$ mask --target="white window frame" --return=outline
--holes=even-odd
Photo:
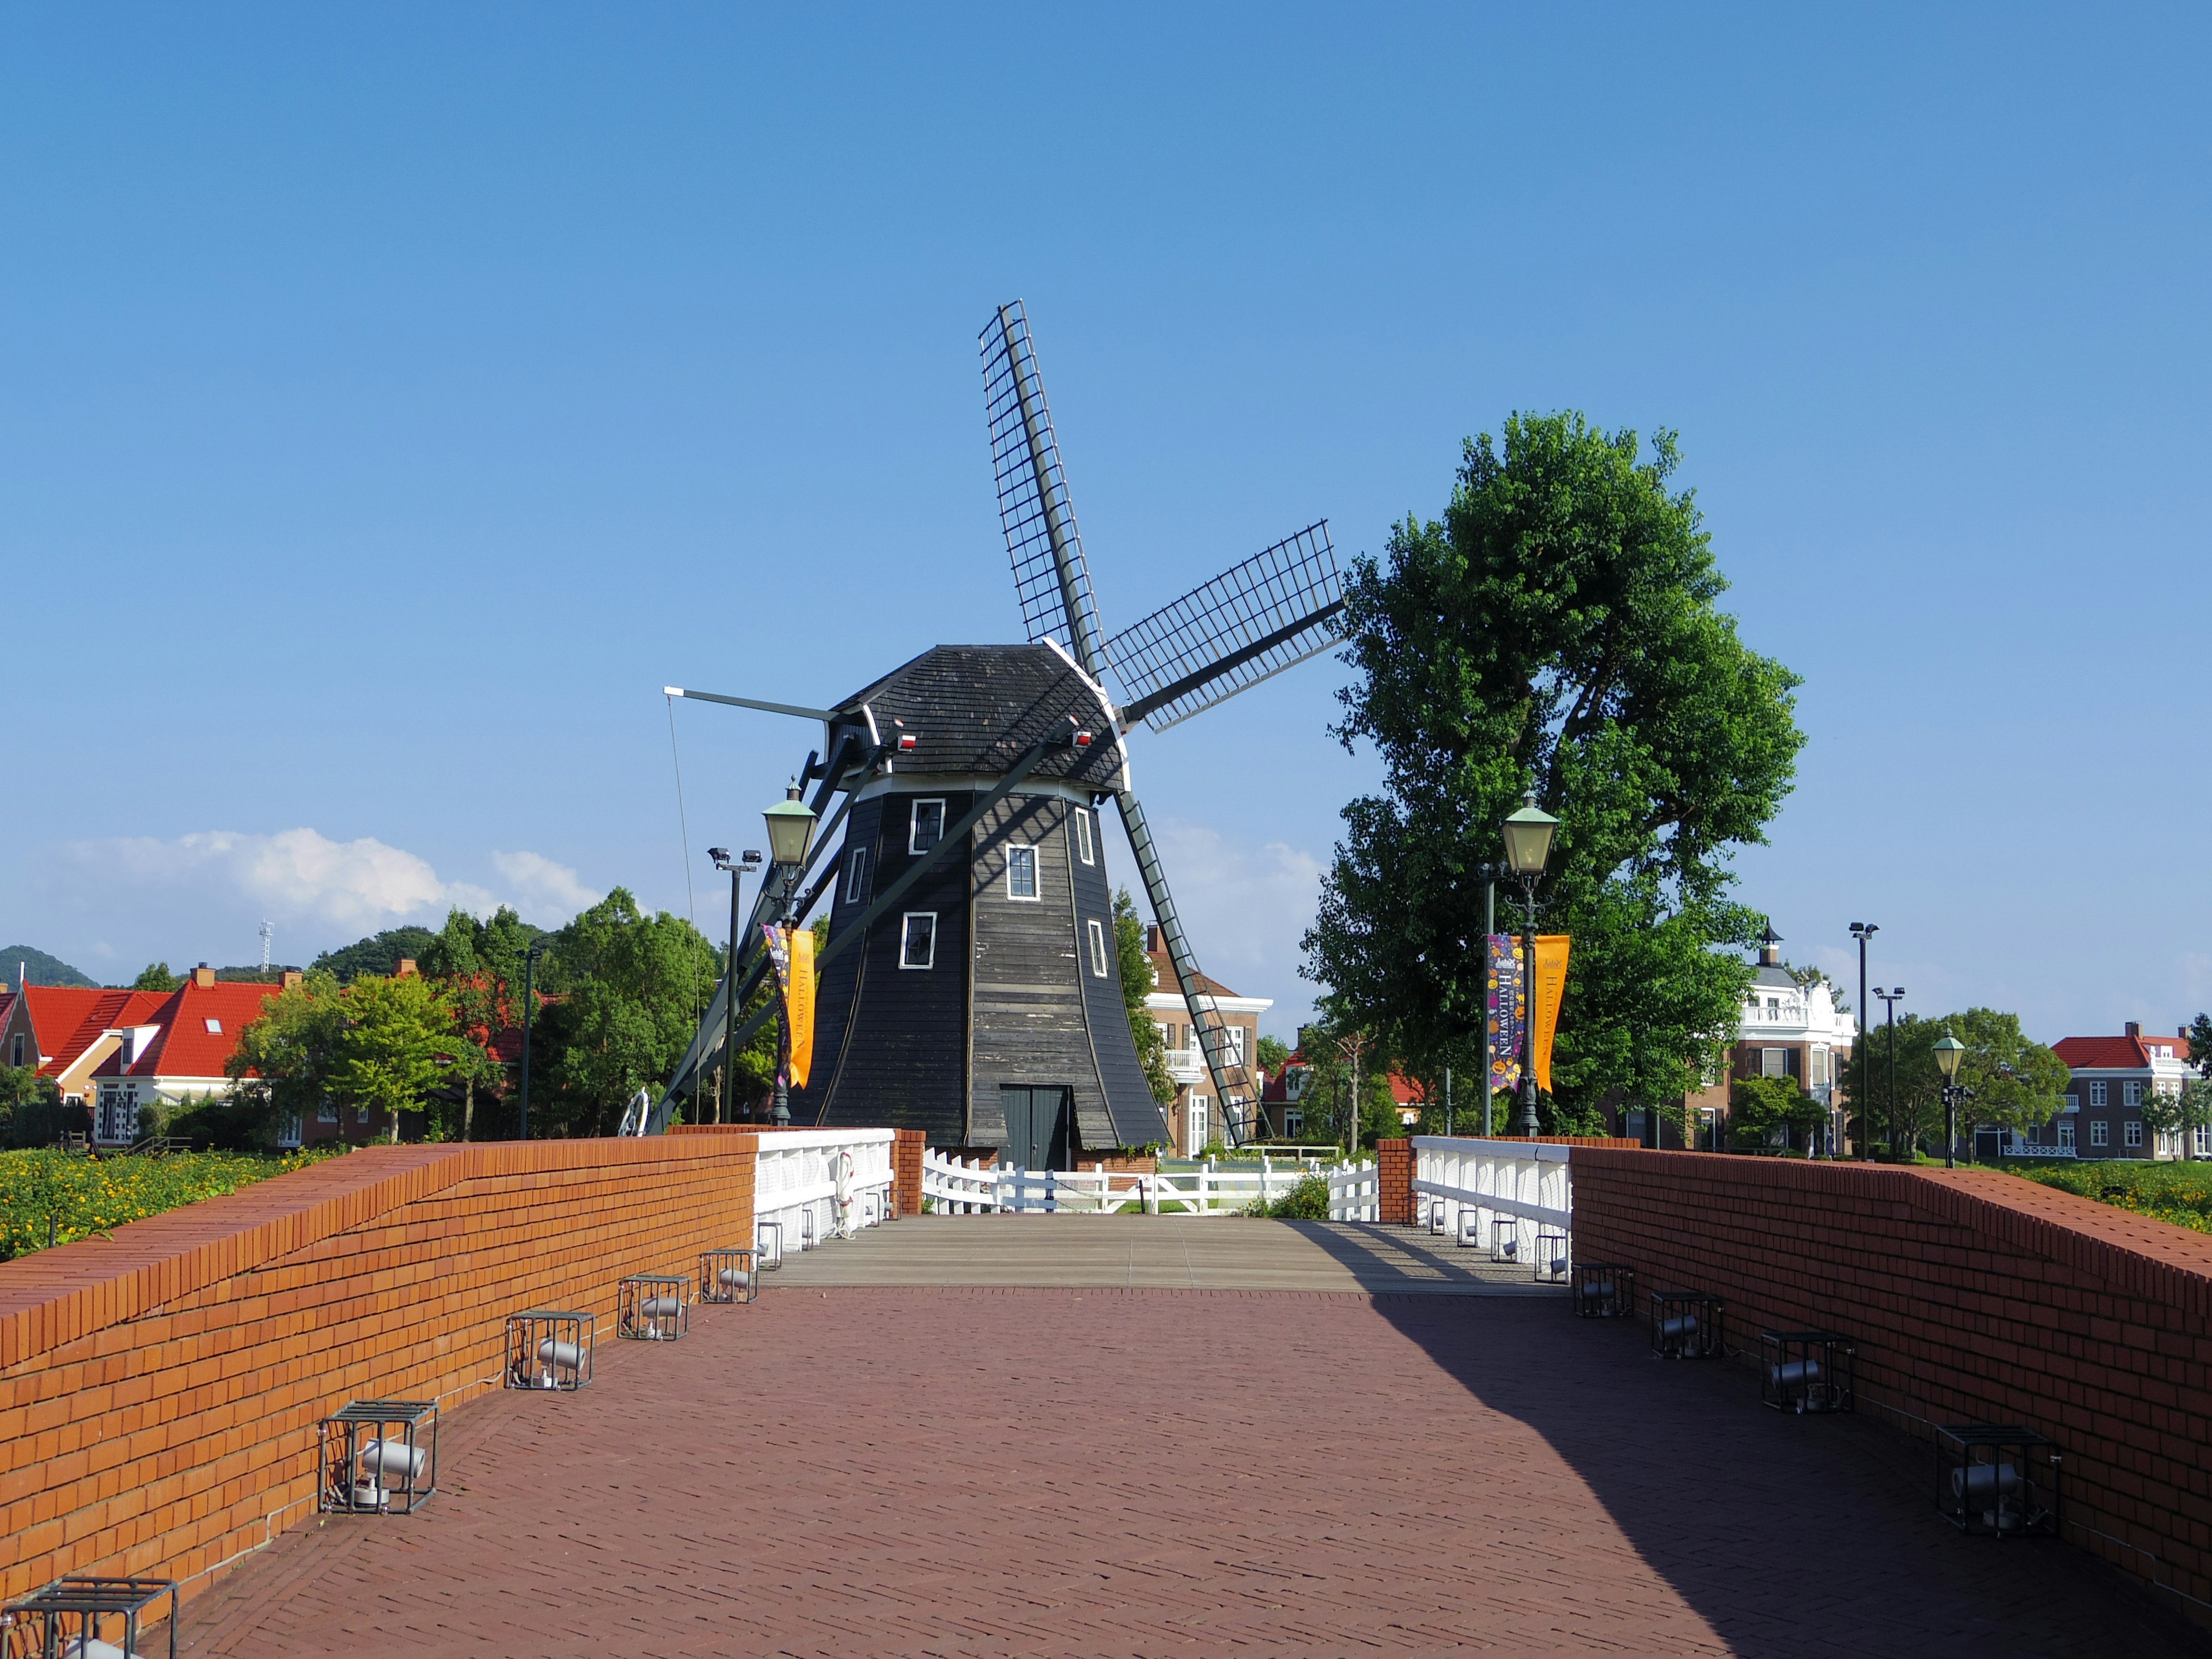
[[[1763,1048],[1759,1050],[1760,1059],[1760,1077],[1765,1078],[1787,1078],[1789,1074],[1788,1066],[1788,1049],[1784,1048]]]
[[[1105,978],[1109,976],[1108,960],[1105,945],[1103,924],[1100,920],[1093,918],[1087,921],[1088,938],[1090,942],[1093,976]]]
[[[222,1022],[218,1018],[206,1017],[203,1018],[207,1035],[222,1035]]]
[[[2141,1148],[2143,1144],[2143,1127],[2140,1120],[2129,1120],[2124,1122],[2123,1127],[2123,1146],[2128,1148]]]
[[[1231,1056],[1230,1064],[1241,1066],[1245,1063],[1245,1044],[1246,1029],[1239,1024],[1224,1021],[1221,1027]]]
[[[2062,1121],[2057,1127],[2057,1146],[2062,1149],[2074,1149],[2076,1144],[2075,1123],[2069,1121]]]
[[[870,851],[866,846],[855,846],[848,852],[843,899],[848,904],[861,902],[866,898]]]
[[[1028,902],[1041,902],[1041,880],[1038,850],[1034,845],[1014,843],[1007,846],[1006,883],[1009,901]],[[1018,891],[1015,876],[1018,864],[1026,863],[1031,890],[1025,894]]]
[[[326,1098],[318,1103],[316,1120],[319,1124],[336,1125],[339,1121],[338,1109],[335,1101]]]
[[[1188,1098],[1186,1111],[1187,1156],[1195,1156],[1207,1143],[1207,1131],[1210,1097],[1194,1092]]]
[[[2090,1145],[2094,1147],[2101,1147],[2109,1146],[2108,1126],[2106,1120],[2098,1119],[2090,1121]]]
[[[1073,815],[1075,822],[1078,854],[1080,862],[1087,866],[1095,865],[1095,848],[1091,814],[1085,808],[1074,808]]]
[[[2142,1104],[2142,1084],[2136,1080],[2126,1080],[2122,1085],[2122,1104],[2124,1109],[2138,1109]]]
[[[2089,1104],[2094,1109],[2104,1109],[2107,1104],[2107,1084],[2103,1080],[2092,1080],[2089,1084]]]
[[[2199,1159],[2212,1156],[2212,1127],[2199,1126],[2193,1130],[2193,1155]]]
[[[947,821],[946,798],[915,798],[911,804],[908,850],[909,854],[918,855],[929,850],[943,840]],[[933,805],[937,810],[937,841],[932,842],[930,848],[917,845],[922,809]]]
[[[1301,1107],[1287,1107],[1283,1115],[1285,1131],[1287,1135],[1293,1137],[1302,1136],[1304,1131],[1304,1113]]]
[[[2078,1113],[2080,1107],[2080,1098],[2077,1094],[2069,1093],[2063,1097],[2062,1113],[2069,1115]]]
[[[938,924],[938,912],[907,912],[902,915],[901,932],[900,966],[902,969],[927,970],[933,969]],[[928,943],[927,959],[917,962],[909,959],[913,922],[918,919],[927,919],[928,925]]]

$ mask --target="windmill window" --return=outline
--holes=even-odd
[[[868,850],[864,847],[855,847],[848,853],[848,857],[843,898],[846,903],[858,903],[865,898],[867,888]]]
[[[910,854],[919,854],[931,851],[944,838],[945,801],[942,799],[916,799],[913,804],[908,848]]]
[[[933,967],[937,921],[937,913],[906,913],[903,919],[900,965],[903,969],[927,969]]]
[[[1007,873],[1008,898],[1014,900],[1036,902],[1039,899],[1037,854],[1034,846],[1011,846],[1008,850]]]
[[[1107,955],[1103,922],[1094,918],[1087,922],[1087,927],[1092,970],[1095,976],[1103,978],[1108,976]]]
[[[1096,864],[1091,813],[1079,807],[1073,813],[1079,857],[1083,865],[1089,866]]]

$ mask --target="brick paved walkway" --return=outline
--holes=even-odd
[[[1787,1419],[1759,1409],[1747,1370],[1651,1361],[1637,1329],[1576,1321],[1553,1299],[1222,1292],[850,1289],[778,1291],[746,1308],[703,1310],[684,1343],[604,1345],[599,1383],[576,1396],[495,1394],[450,1416],[441,1493],[415,1519],[338,1518],[299,1527],[187,1610],[183,1650],[195,1656],[434,1655],[1386,1655],[1459,1651],[1786,1655],[2174,1655],[2202,1651],[2178,1623],[2091,1558],[2061,1544],[1960,1539],[1928,1513],[1919,1453],[1869,1420]]]

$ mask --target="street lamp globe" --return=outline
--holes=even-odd
[[[1947,1083],[1955,1079],[1961,1060],[1966,1051],[1966,1046],[1948,1032],[1933,1045],[1936,1060]]]
[[[1524,795],[1524,805],[1504,820],[1503,830],[1508,863],[1515,873],[1527,878],[1540,875],[1548,860],[1553,837],[1559,820],[1539,808],[1533,790]]]
[[[800,789],[795,784],[788,788],[787,798],[764,811],[772,860],[777,865],[796,866],[805,864],[817,815],[802,801]]]

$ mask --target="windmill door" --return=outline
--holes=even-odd
[[[1072,1091],[1063,1086],[1001,1085],[1001,1099],[1008,1135],[1002,1164],[1030,1170],[1062,1170],[1069,1167]]]

